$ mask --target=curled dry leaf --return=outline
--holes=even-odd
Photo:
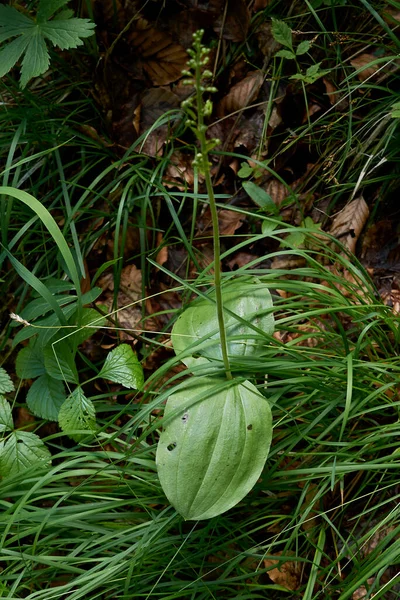
[[[182,190],[186,189],[187,187],[192,188],[194,183],[194,170],[192,165],[193,159],[193,155],[179,151],[175,151],[171,156],[168,165],[166,169],[163,183],[167,187],[177,187]],[[204,176],[199,173],[198,178],[199,183],[204,182]]]
[[[365,201],[361,195],[359,198],[355,199],[351,202],[338,214],[334,218],[330,228],[330,233],[340,241],[350,252],[354,253],[357,241],[366,222],[369,216],[369,209]]]
[[[129,331],[137,335],[143,332],[142,315],[140,308],[142,293],[142,274],[140,269],[137,269],[135,265],[129,265],[122,270],[120,284],[117,299],[118,314],[112,315],[117,321],[120,328],[128,330],[119,332],[120,339],[124,341],[131,341],[133,336],[129,334]],[[109,312],[113,311],[114,299],[114,279],[112,273],[108,273],[99,278],[99,284],[103,289],[102,303],[106,306]]]
[[[142,98],[140,118],[140,134],[143,134],[150,130],[156,121],[169,111],[179,107],[179,98],[167,88],[160,87],[158,88],[153,88],[145,92]],[[168,123],[161,126],[155,127],[146,138],[140,151],[153,157],[162,155],[164,145],[170,128]]]
[[[379,68],[379,65],[375,64],[371,65],[371,63],[375,61],[376,57],[372,54],[364,53],[357,56],[357,57],[350,61],[351,65],[358,71],[359,69],[360,71],[357,75],[359,80],[363,81],[374,75]]]
[[[271,178],[268,182],[264,189],[270,196],[276,205],[276,206],[280,207],[289,194],[289,192],[286,186],[276,178]]]
[[[265,568],[275,565],[280,565],[266,572],[273,582],[282,586],[289,590],[293,591],[299,588],[301,576],[301,563],[293,561],[287,561],[282,563],[278,560],[270,559],[263,560]],[[277,553],[278,555],[282,553]]]
[[[153,27],[144,19],[139,19],[136,30],[130,35],[129,41],[136,49],[143,61],[143,67],[150,78],[155,85],[166,85],[175,81],[181,77],[181,72],[185,67],[187,62],[188,56],[185,49],[181,45],[174,42],[170,35]]]
[[[225,12],[225,3],[222,3],[218,0],[211,0],[210,4],[210,8],[213,8],[213,5],[217,4],[219,8],[223,8],[221,12],[214,22],[214,31],[219,34],[225,39],[235,42],[243,42],[246,38],[250,22],[250,14],[245,1],[243,0],[225,0],[228,4]]]
[[[225,97],[218,103],[217,112],[218,116],[223,116],[245,108],[254,102],[257,97],[264,78],[262,71],[257,70],[249,73],[244,79],[233,86]]]

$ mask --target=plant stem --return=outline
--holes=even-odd
[[[216,296],[216,306],[222,356],[226,376],[228,380],[232,380],[232,376],[228,356],[226,333],[224,321],[223,304],[221,284],[220,248],[219,241],[219,228],[217,208],[214,193],[208,157],[208,148],[206,136],[206,132],[207,128],[204,124],[203,101],[202,95],[201,68],[200,64],[198,64],[195,71],[196,75],[197,124],[197,136],[200,143],[201,167],[204,175],[211,213],[213,232],[214,274],[214,280]]]

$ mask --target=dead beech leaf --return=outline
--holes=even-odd
[[[286,186],[276,178],[270,179],[265,187],[265,191],[270,195],[276,206],[280,207],[289,194],[289,192]]]
[[[153,88],[145,92],[142,98],[140,120],[140,134],[146,133],[156,122],[161,117],[170,110],[179,107],[179,100],[177,96],[167,88],[160,87],[158,88]],[[164,145],[168,135],[169,127],[168,123],[161,126],[156,127],[146,138],[141,149],[142,152],[153,157],[162,155]]]
[[[141,299],[142,295],[142,275],[141,270],[134,265],[128,265],[122,269],[119,290],[129,297],[130,302],[135,302]],[[114,277],[112,273],[108,273],[99,278],[99,285],[104,291],[107,290],[114,291]]]
[[[228,93],[217,105],[217,116],[223,116],[245,108],[254,102],[257,97],[262,84],[263,83],[264,75],[260,69],[249,73],[244,79],[233,86]]]
[[[129,37],[129,41],[136,49],[143,61],[143,67],[150,78],[155,85],[166,85],[175,81],[181,77],[181,72],[185,67],[187,62],[188,56],[185,49],[179,44],[175,43],[170,35],[151,26],[144,19],[140,19],[136,29]]]
[[[245,218],[244,214],[231,210],[225,209],[221,209],[218,214],[219,229],[220,235],[233,235],[236,230],[240,228]]]
[[[162,265],[168,261],[168,247],[167,245],[163,245],[163,237],[161,232],[157,232],[157,238],[156,242],[159,249],[156,256],[156,262],[160,265]]]
[[[354,253],[357,241],[366,222],[369,216],[369,209],[365,201],[361,195],[359,198],[355,199],[351,202],[338,214],[334,218],[330,228],[330,234],[340,240],[343,245],[351,252]]]
[[[357,71],[361,69],[361,70],[357,75],[359,80],[363,81],[374,75],[380,66],[376,64],[373,65],[369,64],[377,59],[373,54],[364,53],[357,56],[357,57],[350,61],[350,63]]]
[[[194,183],[194,170],[192,164],[193,160],[193,156],[187,153],[184,153],[180,151],[175,151],[171,156],[167,167],[165,171],[165,174],[163,182],[166,187],[178,187],[178,189],[184,190],[188,187],[192,187]],[[201,184],[204,180],[204,176],[199,173],[198,176],[198,180]]]
[[[273,582],[282,586],[289,590],[294,591],[300,587],[301,565],[299,562],[291,561],[287,561],[280,564],[280,561],[272,559],[266,559],[263,561],[266,568],[279,564],[281,565],[266,572]],[[279,556],[281,553],[277,553]]]
[[[361,600],[367,597],[368,591],[366,587],[367,586],[361,585],[352,595],[352,600]],[[367,580],[367,584],[371,585],[374,581],[375,577],[372,577]]]
[[[214,22],[214,31],[219,34],[221,34],[224,39],[236,42],[244,41],[246,38],[250,22],[250,14],[245,1],[243,0],[226,0],[228,4],[226,12],[221,12]],[[217,4],[221,6],[220,0],[211,0],[210,7],[212,10],[212,5]]]

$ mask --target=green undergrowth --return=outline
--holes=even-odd
[[[279,249],[280,258],[287,253],[303,264],[289,271],[260,268],[258,258],[242,272],[259,277],[269,286],[275,299],[276,337],[264,336],[265,349],[259,358],[252,357],[232,370],[254,382],[271,403],[275,426],[272,446],[265,470],[252,492],[239,505],[225,514],[208,521],[185,523],[166,502],[156,474],[154,459],[159,422],[153,410],[160,408],[170,393],[165,383],[155,396],[156,379],[167,374],[176,358],[162,366],[152,379],[142,403],[125,405],[117,400],[111,408],[105,395],[94,398],[101,428],[93,442],[69,448],[58,432],[44,438],[52,454],[53,466],[45,472],[29,471],[2,481],[2,575],[3,597],[56,598],[148,598],[210,598],[287,597],[288,592],[265,576],[267,559],[297,563],[299,590],[289,592],[294,597],[346,599],[371,577],[371,593],[385,589],[385,569],[398,561],[398,409],[398,324],[390,309],[381,303],[365,271],[355,261],[327,249],[326,239],[307,237],[314,250]],[[270,235],[280,240],[288,230],[276,228]],[[343,268],[351,275],[351,284],[342,277]],[[395,580],[386,584],[389,591]]]
[[[129,394],[116,385],[90,386],[90,400],[96,412],[95,434],[77,441],[43,418],[12,424],[19,432],[39,435],[46,449],[46,465],[7,475],[0,483],[0,598],[91,600],[99,599],[212,599],[288,598],[348,600],[365,585],[365,598],[399,598],[400,515],[399,510],[399,334],[397,314],[383,303],[367,271],[346,249],[320,230],[332,213],[363,191],[371,207],[371,221],[392,203],[398,189],[399,129],[393,107],[398,101],[398,41],[396,25],[378,19],[378,3],[312,0],[302,3],[273,2],[253,16],[251,32],[273,17],[298,32],[285,47],[297,56],[274,55],[266,75],[271,90],[258,154],[251,162],[244,149],[229,153],[218,147],[212,158],[214,166],[234,159],[247,166],[234,186],[243,187],[258,207],[250,209],[228,204],[235,193],[216,185],[217,207],[239,212],[249,227],[245,234],[220,237],[222,266],[241,251],[255,254],[247,266],[222,273],[222,285],[241,277],[259,278],[272,294],[276,327],[274,335],[255,331],[261,354],[229,362],[233,377],[250,381],[271,404],[274,425],[273,440],[265,468],[251,493],[227,513],[206,521],[185,522],[168,503],[156,474],[155,455],[161,428],[160,416],[173,385],[181,381],[180,357],[169,358],[167,338],[181,311],[168,308],[162,333],[131,332],[143,363],[159,349],[167,357],[148,374],[144,388]],[[87,43],[70,58],[52,52],[52,72],[20,90],[16,71],[2,79],[0,122],[1,185],[26,190],[51,213],[69,249],[78,276],[75,285],[65,256],[35,211],[11,195],[0,197],[0,278],[5,301],[1,308],[0,363],[14,379],[16,391],[3,389],[15,417],[26,408],[26,385],[15,374],[15,358],[25,341],[8,317],[11,308],[19,316],[41,293],[31,289],[34,275],[57,303],[54,281],[69,284],[66,294],[82,299],[80,285],[87,270],[91,277],[90,295],[104,272],[113,274],[114,304],[93,339],[96,347],[116,345],[122,309],[117,294],[123,267],[132,263],[142,270],[144,297],[159,278],[180,294],[184,305],[213,285],[212,263],[204,267],[208,255],[199,241],[209,242],[209,234],[196,238],[195,224],[209,200],[195,169],[193,187],[165,185],[172,152],[194,150],[194,146],[181,141],[186,134],[181,111],[164,117],[128,149],[118,147],[92,88],[92,69],[99,57]],[[278,82],[297,86],[286,96],[286,114],[295,106],[321,102],[325,110],[266,135],[273,102],[283,94]],[[300,228],[284,223],[271,198],[260,192],[266,173],[283,182],[288,193],[284,206],[296,206]],[[140,153],[141,142],[163,122],[175,124],[162,157],[151,158]],[[371,43],[382,77],[360,80],[350,61]],[[90,359],[82,350],[83,336],[74,349],[82,385],[100,373],[107,352]],[[241,54],[250,62],[254,57],[254,36],[245,44],[234,44],[220,55],[217,72],[221,77]],[[171,251],[179,247],[188,259],[176,271],[156,261],[161,245]],[[313,75],[325,71],[337,87],[337,102],[329,103],[320,78],[307,82],[307,69],[319,64]],[[296,162],[285,162],[285,153],[304,152],[312,166],[296,185]],[[311,195],[324,217],[318,225],[307,220],[302,194]],[[189,367],[199,377],[225,373],[219,361]],[[305,53],[295,53],[302,41],[316,37]],[[281,580],[271,570],[283,565]],[[270,155],[262,155],[268,140]]]

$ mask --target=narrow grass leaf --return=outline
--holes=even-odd
[[[61,232],[55,220],[46,208],[35,198],[27,192],[6,186],[0,186],[0,194],[4,194],[17,199],[33,210],[40,219],[49,232],[57,246],[67,266],[71,278],[75,285],[78,296],[80,295],[80,280],[74,259],[66,241]]]

